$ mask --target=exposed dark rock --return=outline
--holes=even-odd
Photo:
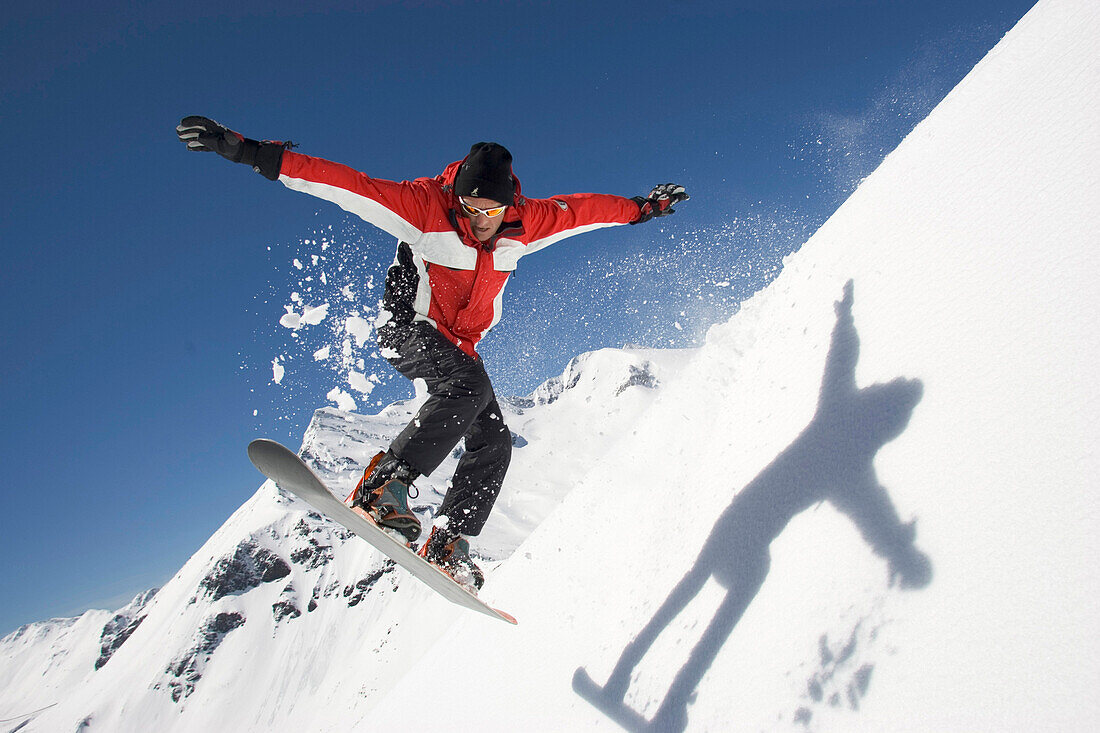
[[[630,365],[630,375],[627,380],[618,387],[615,394],[618,396],[627,389],[633,386],[639,386],[650,389],[654,389],[659,386],[659,382],[656,376],[650,371],[651,365],[647,361],[642,368]]]
[[[357,605],[365,596],[370,590],[385,574],[393,571],[396,565],[392,560],[386,560],[381,568],[362,579],[358,581],[353,585],[346,586],[343,591],[343,595],[346,599],[349,607]]]
[[[266,583],[281,579],[289,575],[292,570],[287,562],[276,554],[255,544],[250,540],[244,540],[236,549],[232,557],[226,557],[219,560],[199,585],[201,590],[212,602],[228,595],[240,594]]]
[[[295,564],[310,569],[315,569],[329,563],[333,558],[333,550],[331,545],[321,544],[314,536],[309,536],[306,545],[298,547],[291,552],[290,559]]]
[[[280,600],[272,605],[273,615],[277,624],[288,617],[292,619],[299,617],[302,613],[293,602],[288,600]]]
[[[95,663],[94,667],[97,671],[104,666],[118,649],[122,646],[146,618],[145,614],[134,618],[117,615],[106,624],[101,635],[101,654]]]
[[[301,612],[297,605],[297,593],[292,583],[288,583],[282,592],[279,600],[272,604],[272,608],[273,614],[276,624],[287,618],[293,619],[300,616]]]
[[[566,391],[576,386],[582,375],[582,370],[578,367],[589,355],[583,355],[573,359],[567,366],[563,375],[552,377],[537,388],[533,394],[534,404],[543,405],[552,404]]]
[[[94,666],[96,670],[102,668],[113,655],[134,632],[145,618],[146,614],[142,613],[145,607],[157,593],[159,589],[154,588],[138,595],[124,608],[119,611],[104,627],[100,637],[101,653]]]
[[[340,588],[340,584],[338,580],[329,581],[328,585],[323,585],[321,580],[319,579],[313,590],[310,601],[307,606],[307,612],[311,612],[318,607],[318,603],[321,598],[327,598],[338,594]]]
[[[864,664],[854,675],[848,686],[848,695],[849,705],[852,710],[859,710],[861,700],[867,693],[870,683],[871,676],[874,668],[874,664]]]
[[[235,612],[222,612],[210,619],[200,628],[194,644],[185,654],[167,667],[166,673],[174,677],[168,684],[173,701],[178,703],[193,692],[197,683],[201,680],[203,668],[228,633],[244,624],[246,619],[242,614]]]

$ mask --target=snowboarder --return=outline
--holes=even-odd
[[[439,176],[398,182],[372,178],[347,166],[294,152],[290,143],[251,140],[205,117],[189,116],[182,119],[176,133],[191,151],[212,151],[234,162],[246,164],[268,179],[330,201],[398,238],[396,259],[387,272],[382,311],[376,325],[381,354],[407,379],[424,379],[430,395],[413,420],[393,441],[386,452],[375,455],[348,501],[367,510],[379,525],[395,530],[412,542],[421,535],[420,522],[407,503],[416,478],[431,474],[463,438],[466,446],[429,536],[419,554],[478,589],[483,581],[482,573],[470,557],[468,538],[480,534],[500,490],[511,458],[511,438],[476,346],[501,317],[502,290],[521,257],[573,235],[618,224],[635,224],[673,213],[673,205],[689,199],[682,185],[658,184],[648,195],[629,198],[604,194],[572,194],[537,200],[522,196],[509,151],[499,143],[477,142],[463,160],[449,164]]]

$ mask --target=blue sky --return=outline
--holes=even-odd
[[[887,153],[1032,5],[1030,0],[851,2],[504,3],[425,2],[301,5],[246,1],[234,5],[14,3],[0,28],[0,130],[4,143],[0,354],[3,516],[0,520],[0,634],[31,621],[125,603],[137,591],[163,583],[261,482],[244,453],[249,439],[266,435],[297,446],[310,415],[341,376],[311,354],[335,338],[327,324],[294,335],[277,323],[293,292],[336,302],[342,284],[354,284],[362,303],[343,302],[333,313],[372,308],[395,245],[387,236],[327,205],[212,156],[186,153],[172,130],[182,115],[203,113],[255,138],[293,139],[303,152],[347,163],[377,177],[398,179],[435,174],[483,138],[508,145],[527,196],[592,190],[634,196],[665,180],[685,184],[693,198],[668,220],[592,233],[526,259],[507,291],[505,318],[481,348],[499,394],[525,394],[579,352],[604,346],[696,344],[709,324],[729,317],[742,297],[769,281],[782,256],[805,240]],[[382,382],[360,409],[408,395],[407,385],[368,349],[359,354]],[[272,384],[271,360],[282,356],[288,365],[283,385]],[[305,280],[328,266],[328,284]],[[327,259],[311,270],[312,253]]]

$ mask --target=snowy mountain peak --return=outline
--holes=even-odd
[[[115,612],[114,616],[104,625],[100,638],[100,655],[95,664],[95,669],[101,668],[142,623],[146,617],[145,608],[154,597],[159,589],[152,589],[137,595],[127,606]]]
[[[573,391],[576,399],[590,399],[608,391],[615,396],[634,386],[653,388],[658,386],[661,369],[650,358],[655,355],[654,350],[634,349],[603,349],[577,356],[568,363],[562,375],[552,378],[541,385],[526,400],[512,400],[512,404],[522,406],[544,405],[553,403],[568,391]]]

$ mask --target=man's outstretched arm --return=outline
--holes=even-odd
[[[600,228],[624,224],[635,224],[674,213],[673,206],[689,198],[683,186],[675,184],[659,184],[648,195],[629,198],[606,194],[574,194],[558,196],[547,199],[526,199],[523,204],[526,211],[524,220],[530,239],[525,251],[529,254],[571,236]]]
[[[259,141],[248,138],[206,117],[190,116],[183,118],[176,129],[178,137],[191,151],[214,152],[230,161],[248,165],[269,180],[278,180],[288,187],[332,202],[400,239],[411,241],[420,236],[427,216],[427,196],[415,182],[396,182],[373,178],[342,164],[289,151],[293,144],[279,141]]]

